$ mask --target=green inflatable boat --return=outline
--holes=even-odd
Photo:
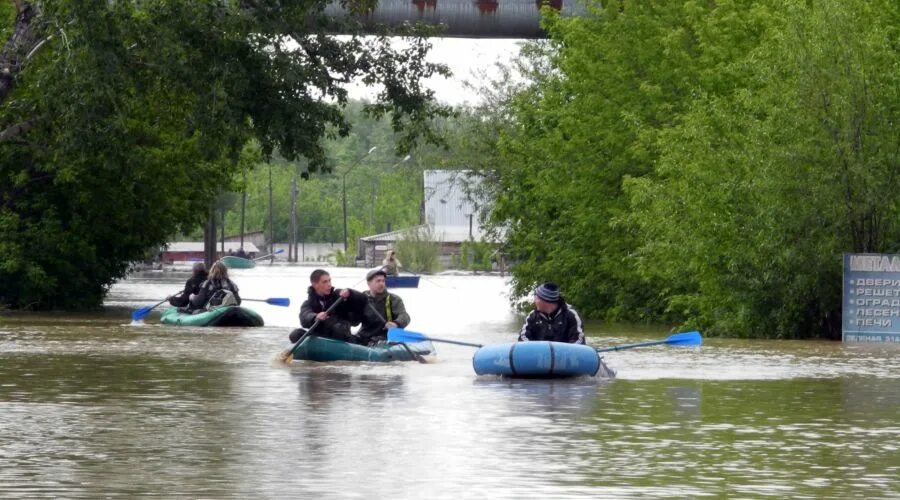
[[[246,327],[260,327],[265,325],[261,316],[256,311],[238,306],[225,306],[194,314],[179,312],[177,308],[173,307],[166,310],[162,313],[160,321],[164,324],[180,326],[210,326],[223,327],[227,326]]]
[[[235,256],[225,256],[220,259],[229,269],[250,269],[256,267],[256,262],[252,260],[247,259]]]
[[[405,361],[424,361],[426,356],[434,355],[434,349],[431,342],[399,343],[386,344],[382,346],[368,347],[313,335],[308,335],[294,351],[294,359],[325,362],[338,361],[355,361],[378,362]]]

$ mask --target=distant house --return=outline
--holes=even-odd
[[[264,231],[255,231],[251,232],[246,232],[243,239],[245,252],[249,252],[248,245],[254,245],[254,248],[261,248],[266,247],[266,237]],[[240,247],[241,237],[240,235],[225,236],[226,250],[231,246],[235,251]],[[221,241],[217,245],[221,246]]]
[[[368,267],[380,265],[387,252],[395,247],[396,243],[411,232],[417,232],[421,235],[427,235],[434,241],[440,244],[440,255],[443,263],[448,264],[455,255],[459,255],[463,241],[483,241],[487,235],[479,221],[481,212],[472,199],[471,188],[478,188],[478,178],[471,175],[469,171],[426,170],[423,174],[423,183],[425,199],[422,214],[423,224],[409,228],[363,237],[359,241],[358,265]]]
[[[160,254],[160,261],[169,264],[179,261],[204,261],[204,242],[173,242],[167,244]],[[227,255],[230,251],[235,253],[240,245],[226,242],[225,251],[221,251],[221,243],[217,241],[217,258]],[[256,257],[259,253],[257,246],[245,239],[244,246],[245,253],[248,253],[250,258]]]

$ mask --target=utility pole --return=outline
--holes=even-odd
[[[244,248],[245,219],[245,213],[247,193],[246,194],[247,182],[246,177],[247,179],[246,169],[243,172],[243,178],[242,201],[241,205],[240,228],[240,248]]]
[[[209,208],[208,217],[204,232],[204,261],[207,269],[210,269],[212,265],[216,260],[216,226],[215,207],[213,206]]]
[[[271,163],[268,165],[269,183],[268,187],[269,189],[269,228],[270,232],[269,239],[269,246],[268,251],[270,254],[274,253],[274,243],[275,245],[274,236],[273,196],[272,173],[272,168]],[[274,259],[274,255],[270,260],[270,263]]]
[[[291,211],[290,218],[291,240],[289,248],[289,254],[288,258],[290,262],[298,262],[297,247],[297,213],[296,215],[298,193],[297,178],[296,175],[292,177],[291,196]]]
[[[346,193],[346,177],[360,162],[364,158],[376,150],[378,146],[373,146],[342,174],[342,197],[343,219],[343,233],[344,253],[348,252],[347,216]]]

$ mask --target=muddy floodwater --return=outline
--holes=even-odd
[[[267,322],[260,328],[193,328],[159,325],[156,310],[140,324],[131,324],[131,312],[179,291],[188,274],[167,272],[138,274],[114,286],[102,312],[87,314],[7,314],[0,317],[0,498],[95,498],[147,496],[206,498],[426,499],[617,498],[900,498],[900,346],[858,345],[812,341],[756,341],[707,339],[701,348],[649,347],[606,353],[604,359],[618,374],[617,379],[519,380],[475,376],[471,362],[474,348],[438,343],[433,363],[294,363],[288,368],[272,364],[274,356],[289,346],[287,333],[296,326],[311,267],[265,266],[231,273],[246,298],[290,297],[290,308],[247,301]],[[435,337],[478,343],[514,341],[523,318],[508,306],[506,278],[496,276],[426,276],[417,289],[398,289],[413,320],[408,329]],[[670,332],[663,327],[588,323],[588,343],[597,347],[664,339]],[[330,268],[335,286],[365,289],[364,269]]]

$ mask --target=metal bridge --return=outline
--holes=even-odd
[[[380,0],[376,8],[361,20],[368,29],[374,30],[377,25],[398,26],[405,22],[421,22],[444,25],[445,31],[439,36],[474,38],[541,38],[545,36],[539,26],[540,16],[540,9],[544,4],[558,10],[564,15],[579,15],[585,12],[584,5],[577,0]],[[339,2],[332,2],[326,9],[326,14],[339,19],[348,13],[340,7]]]

